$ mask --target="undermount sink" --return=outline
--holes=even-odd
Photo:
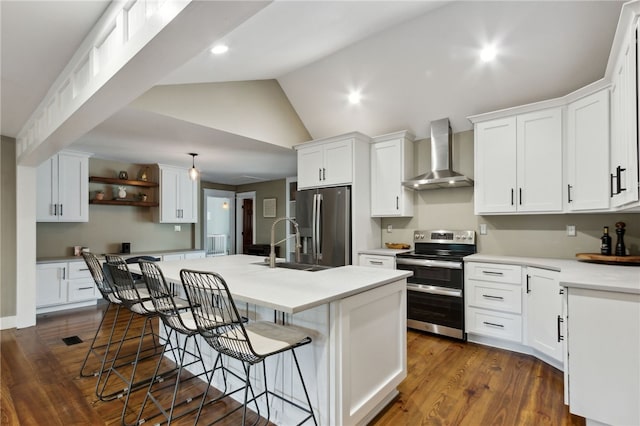
[[[291,262],[277,262],[275,265],[276,268],[281,268],[298,270],[305,271],[313,272],[325,270],[332,268],[328,266],[318,265],[306,264]],[[268,262],[257,262],[256,264],[265,266],[269,266]]]

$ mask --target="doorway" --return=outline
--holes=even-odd
[[[250,245],[255,244],[255,232],[256,220],[254,212],[255,212],[255,206],[256,194],[254,190],[250,192],[238,193],[236,197],[236,253],[241,254],[247,254]]]
[[[221,256],[235,253],[235,230],[234,226],[235,210],[235,192],[209,189],[204,189],[204,225],[202,230],[204,246],[207,256]]]

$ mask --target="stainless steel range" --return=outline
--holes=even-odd
[[[413,275],[407,279],[407,327],[466,340],[464,325],[464,278],[463,257],[476,252],[475,232],[458,230],[425,230],[414,232],[414,251],[396,255],[397,269],[413,271]]]

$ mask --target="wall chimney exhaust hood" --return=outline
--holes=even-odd
[[[448,117],[431,122],[431,156],[432,170],[428,173],[417,176],[412,179],[402,182],[403,185],[413,189],[420,190],[473,186],[473,180],[452,170],[452,150],[453,136]]]

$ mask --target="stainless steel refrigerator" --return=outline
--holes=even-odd
[[[351,190],[349,186],[336,187],[296,191],[296,221],[299,225],[301,240],[301,263],[316,264],[328,266],[341,266],[351,264]]]

